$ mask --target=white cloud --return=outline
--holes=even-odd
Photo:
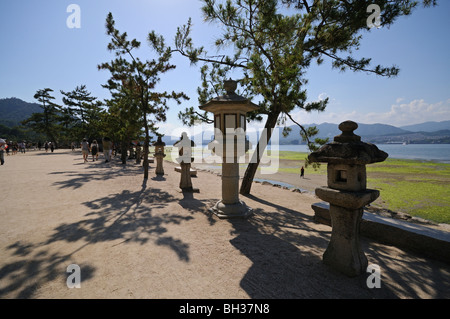
[[[322,93],[320,93],[318,97],[319,102],[320,101],[325,100],[328,96],[328,94],[324,92]]]
[[[388,124],[398,126],[417,124],[429,121],[441,121],[450,120],[450,99],[435,103],[429,103],[422,99],[410,101],[409,103],[401,103],[405,99],[398,98],[388,111],[382,112],[368,112],[354,111],[345,113],[327,112],[320,113],[316,112],[310,113],[301,110],[292,114],[293,118],[298,122],[304,124],[314,123],[318,124],[326,122],[333,123],[339,123],[346,120],[352,120],[360,123],[371,124],[377,123]]]
[[[180,136],[183,131],[189,130],[189,128],[184,127],[179,124],[167,122],[161,122],[163,123],[158,123],[157,125],[159,129],[158,131],[162,134],[163,134],[167,136],[176,136],[176,137]]]
[[[398,126],[422,123],[429,121],[439,121],[450,120],[450,99],[433,104],[429,103],[422,99],[420,100],[414,100],[408,103],[401,103],[393,104],[388,112],[382,113],[372,112],[367,114],[362,118],[366,121],[363,123],[384,123]]]

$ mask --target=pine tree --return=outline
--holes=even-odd
[[[190,35],[192,27],[191,20],[185,25],[179,28],[175,40],[175,51],[189,58],[192,63],[204,62],[201,71],[203,81],[198,90],[201,104],[220,92],[223,81],[231,72],[241,77],[239,82],[243,88],[241,95],[260,99],[259,110],[249,115],[249,119],[262,120],[265,115],[265,128],[267,132],[267,141],[261,144],[267,145],[271,137],[272,131],[277,124],[283,124],[289,119],[299,126],[302,138],[306,141],[311,151],[326,141],[311,138],[318,132],[315,127],[305,128],[294,120],[291,115],[294,110],[302,109],[308,112],[325,110],[329,99],[316,102],[307,102],[307,92],[305,86],[309,81],[304,77],[312,62],[322,63],[325,58],[330,59],[333,67],[341,71],[352,70],[387,77],[395,77],[399,71],[398,67],[371,66],[371,58],[356,58],[351,54],[359,48],[363,32],[369,30],[367,8],[375,1],[371,0],[230,0],[224,1],[204,0],[202,10],[206,22],[215,23],[222,27],[223,33],[215,42],[219,54],[210,56],[203,47],[196,48]],[[398,17],[410,14],[419,1],[404,0],[400,1],[384,0],[376,0],[376,4],[380,7],[380,22],[383,27],[390,26]],[[249,194],[252,182],[259,164],[258,152],[254,152],[255,157],[247,167],[240,190],[240,194]],[[178,114],[185,124],[193,124],[195,120],[209,120],[206,113],[199,113],[192,107]],[[435,0],[423,0],[424,6],[437,5]]]
[[[58,147],[58,137],[61,130],[60,119],[60,113],[61,107],[53,102],[55,98],[50,94],[54,90],[48,88],[38,90],[34,96],[34,98],[40,102],[43,112],[39,113],[34,113],[27,119],[22,122],[22,124],[29,127],[36,132],[45,134],[48,139],[53,143],[55,143],[55,147]]]
[[[108,112],[105,112],[102,117],[102,121],[103,125],[102,130],[104,136],[108,136],[119,143],[121,154],[121,158],[122,164],[126,164],[127,158],[127,152],[130,145],[131,141],[135,139],[140,141],[141,139],[143,124],[142,118],[136,117],[136,114],[139,113],[139,109],[136,104],[136,103],[128,99],[125,95],[121,97],[117,96],[112,99],[106,101],[108,108]]]
[[[63,109],[66,126],[70,128],[73,132],[72,136],[74,136],[79,141],[83,138],[98,138],[98,130],[97,126],[99,115],[101,111],[102,102],[97,100],[97,98],[92,96],[90,92],[88,92],[85,85],[81,85],[76,87],[73,91],[69,92],[60,91],[63,96],[62,102],[67,106]]]
[[[111,41],[108,45],[108,49],[115,52],[116,59],[108,63],[104,63],[98,66],[99,69],[105,69],[110,71],[111,77],[108,82],[104,87],[110,90],[114,99],[119,99],[124,97],[137,107],[137,112],[133,116],[142,120],[145,135],[144,146],[144,179],[148,179],[148,158],[150,138],[150,132],[156,133],[158,129],[157,123],[166,121],[166,113],[168,109],[167,101],[173,100],[180,104],[182,98],[189,99],[184,93],[166,92],[159,92],[153,91],[160,80],[160,75],[176,68],[169,62],[172,55],[170,48],[166,47],[163,37],[158,35],[154,32],[150,32],[147,39],[149,44],[157,54],[157,59],[142,61],[139,57],[135,56],[134,51],[140,47],[141,43],[135,39],[129,41],[127,38],[127,33],[121,33],[115,27],[115,22],[111,13],[109,13],[106,20],[106,24],[107,34],[111,37]]]

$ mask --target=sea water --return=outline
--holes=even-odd
[[[399,144],[376,144],[379,149],[388,153],[390,158],[401,159],[406,159],[428,161],[432,161],[442,163],[450,163],[450,144],[405,144],[407,145]],[[308,152],[308,149],[306,145],[277,145],[278,149],[281,151]],[[274,147],[272,145],[269,149]]]
[[[388,153],[390,158],[399,159],[406,159],[424,161],[431,161],[439,163],[450,163],[450,144],[405,144],[407,145],[399,144],[376,144],[379,149]],[[268,150],[276,148],[280,151],[288,151],[309,153],[309,151],[306,145],[271,145],[269,144],[266,149]],[[195,156],[199,156],[204,158],[210,156],[211,154],[206,144],[202,147],[195,147],[194,152]]]

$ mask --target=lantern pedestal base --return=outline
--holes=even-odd
[[[155,172],[158,175],[164,175],[163,162],[163,160],[166,155],[164,154],[156,153],[155,155],[157,162],[157,166]]]
[[[253,212],[252,209],[247,206],[244,202],[240,200],[236,203],[232,204],[224,204],[220,199],[211,210],[215,215],[222,219],[241,218],[245,219],[251,216]]]
[[[197,188],[189,187],[191,188],[181,188],[177,191],[180,193],[200,193],[200,190]]]
[[[323,256],[323,262],[350,277],[354,277],[365,273],[368,265],[368,261],[364,253],[361,248],[359,240],[360,234],[360,225],[363,212],[362,208],[353,210],[337,206],[330,204],[330,212],[332,224],[332,233],[330,242]]]

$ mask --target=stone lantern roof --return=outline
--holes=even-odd
[[[190,140],[191,147],[195,147],[196,146],[195,142],[188,137],[186,132],[183,132],[179,140],[174,143],[173,146],[177,146],[178,144],[184,142],[182,141],[189,142]]]
[[[343,133],[335,137],[333,142],[325,144],[317,151],[311,153],[308,158],[310,162],[320,162],[352,165],[357,164],[364,165],[383,161],[389,156],[386,152],[379,150],[376,145],[369,143],[361,142],[361,137],[352,132],[358,128],[357,122],[349,121],[340,123],[339,128]]]
[[[249,112],[253,111],[259,108],[259,106],[250,101],[250,100],[235,93],[237,86],[237,81],[231,80],[224,80],[224,88],[227,94],[220,96],[216,97],[212,99],[203,105],[199,106],[200,109],[206,111],[213,112],[224,110],[229,110],[233,112],[237,109],[242,111]]]
[[[152,144],[155,146],[165,146],[166,144],[162,141],[161,136],[158,136],[158,140],[154,143]]]

